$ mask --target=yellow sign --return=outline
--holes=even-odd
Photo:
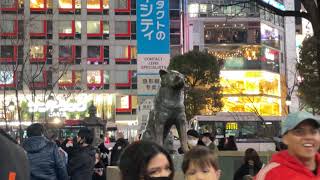
[[[230,122],[226,123],[226,130],[238,130],[238,124],[235,122]]]

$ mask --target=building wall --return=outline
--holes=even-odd
[[[86,103],[93,100],[98,108],[98,116],[126,125],[130,125],[137,124],[137,88],[136,29],[136,0],[96,0],[98,11],[92,12],[87,7],[87,0],[75,0],[75,9],[68,10],[63,13],[59,10],[61,4],[71,2],[62,0],[46,0],[48,8],[39,11],[30,9],[32,2],[45,2],[43,1],[20,0],[21,4],[20,8],[15,8],[10,1],[0,2],[1,8],[6,8],[0,10],[0,21],[17,19],[19,22],[18,34],[23,31],[23,35],[6,36],[0,34],[0,58],[5,56],[7,45],[19,45],[18,51],[23,55],[19,56],[19,71],[23,68],[22,62],[26,59],[24,79],[35,79],[33,78],[26,78],[30,75],[34,75],[40,72],[43,67],[48,71],[46,81],[36,90],[37,98],[33,101],[38,102],[41,100],[46,101],[49,95],[52,94],[62,103],[67,103],[70,99],[74,99],[79,102]],[[181,1],[170,2],[171,30],[171,55],[181,54],[182,49],[182,22],[180,13],[182,6]],[[43,46],[38,48],[48,47],[47,54],[44,58],[46,62],[29,63],[30,48],[33,47],[33,51],[36,51],[35,45]],[[109,26],[103,26],[101,34],[96,37],[89,37],[87,23],[92,21],[100,21]],[[31,91],[28,87],[29,82],[27,81],[22,84],[20,95],[20,100],[25,101],[32,101]],[[63,38],[58,30],[75,22],[75,34],[70,37]],[[44,19],[48,22],[47,32],[40,37],[30,37],[30,33],[39,31],[43,26]],[[15,102],[14,87],[9,87],[7,82],[2,82],[11,100]],[[111,109],[113,115],[108,119],[104,114],[103,109]],[[90,52],[91,46],[100,46],[101,50]],[[0,62],[11,68],[9,71],[13,70],[11,64],[4,60]],[[0,33],[5,32],[8,28],[0,24]],[[89,99],[84,100],[80,98],[80,94],[87,94]],[[72,29],[64,29],[66,37],[71,35],[66,31],[71,31]],[[95,57],[96,54],[104,52],[104,56]],[[8,69],[0,68],[0,71],[7,73]],[[38,69],[37,73],[29,73],[31,69],[35,70]],[[62,72],[69,72],[68,76],[62,76]],[[81,30],[78,32],[76,28],[81,25]],[[128,26],[130,26],[130,30],[126,33]],[[69,64],[68,60],[75,61]],[[100,7],[100,1],[104,7]],[[39,7],[35,3],[33,7]],[[67,47],[71,45],[74,49]],[[62,50],[62,45],[66,47]],[[67,6],[71,8],[72,4]],[[51,23],[53,27],[49,27]],[[92,28],[92,24],[88,28]],[[68,23],[61,25],[64,22]]]

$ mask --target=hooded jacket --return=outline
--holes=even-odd
[[[68,172],[71,178],[71,180],[91,180],[94,171],[95,161],[95,150],[91,145],[84,147],[78,147],[76,150],[75,148],[73,154],[68,164]]]
[[[66,169],[65,163],[59,152],[57,145],[53,142],[50,141],[46,138],[42,136],[34,136],[27,139],[23,144],[23,148],[27,151],[27,155],[29,160],[30,170],[31,168],[30,179],[33,180],[68,180],[68,175]]]
[[[1,146],[0,151],[0,180],[10,180],[14,176],[16,180],[29,180],[30,176],[29,167],[29,165],[25,151],[19,146],[1,129],[0,130],[0,142]]]
[[[273,155],[271,160],[270,163],[260,170],[258,174],[256,175],[255,180],[320,180],[320,153],[316,154],[317,170],[316,169],[317,175],[316,175],[311,171],[304,166],[299,160],[289,154],[287,150],[283,151],[281,151]]]

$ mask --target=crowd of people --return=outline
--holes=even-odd
[[[15,144],[13,139],[0,130],[0,143],[5,146],[0,147],[0,159],[0,180],[7,180],[106,180],[106,167],[110,165],[119,167],[121,174],[121,180],[173,180],[176,172],[172,158],[166,149],[153,142],[144,141],[138,140],[130,144],[128,142],[120,132],[118,138],[111,151],[111,156],[109,160],[110,151],[107,147],[109,140],[107,137],[97,148],[92,147],[93,137],[93,132],[87,128],[81,128],[75,138],[67,138],[63,142],[50,140],[44,136],[44,129],[42,125],[37,123],[30,125],[27,129],[27,134],[28,138],[21,144],[22,148]],[[320,154],[318,153],[320,146],[320,121],[311,114],[304,112],[296,112],[288,115],[282,122],[281,126],[282,141],[286,145],[286,149],[278,152],[273,155],[269,163],[263,163],[255,149],[249,147],[244,153],[243,163],[234,173],[234,180],[280,180],[284,179],[315,180],[320,179]],[[196,130],[190,130],[187,132],[188,138],[188,145],[189,151],[185,152],[180,149],[179,153],[183,154],[183,161],[181,167],[185,180],[218,180],[222,173],[218,163],[218,151],[225,150],[238,150],[235,141],[235,137],[231,136],[222,140],[217,143],[211,133],[204,133],[200,135]]]

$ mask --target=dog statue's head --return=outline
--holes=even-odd
[[[178,90],[183,88],[185,84],[184,77],[185,76],[177,71],[171,70],[159,70],[159,72],[161,79],[161,87],[169,87],[173,89],[177,89]]]

